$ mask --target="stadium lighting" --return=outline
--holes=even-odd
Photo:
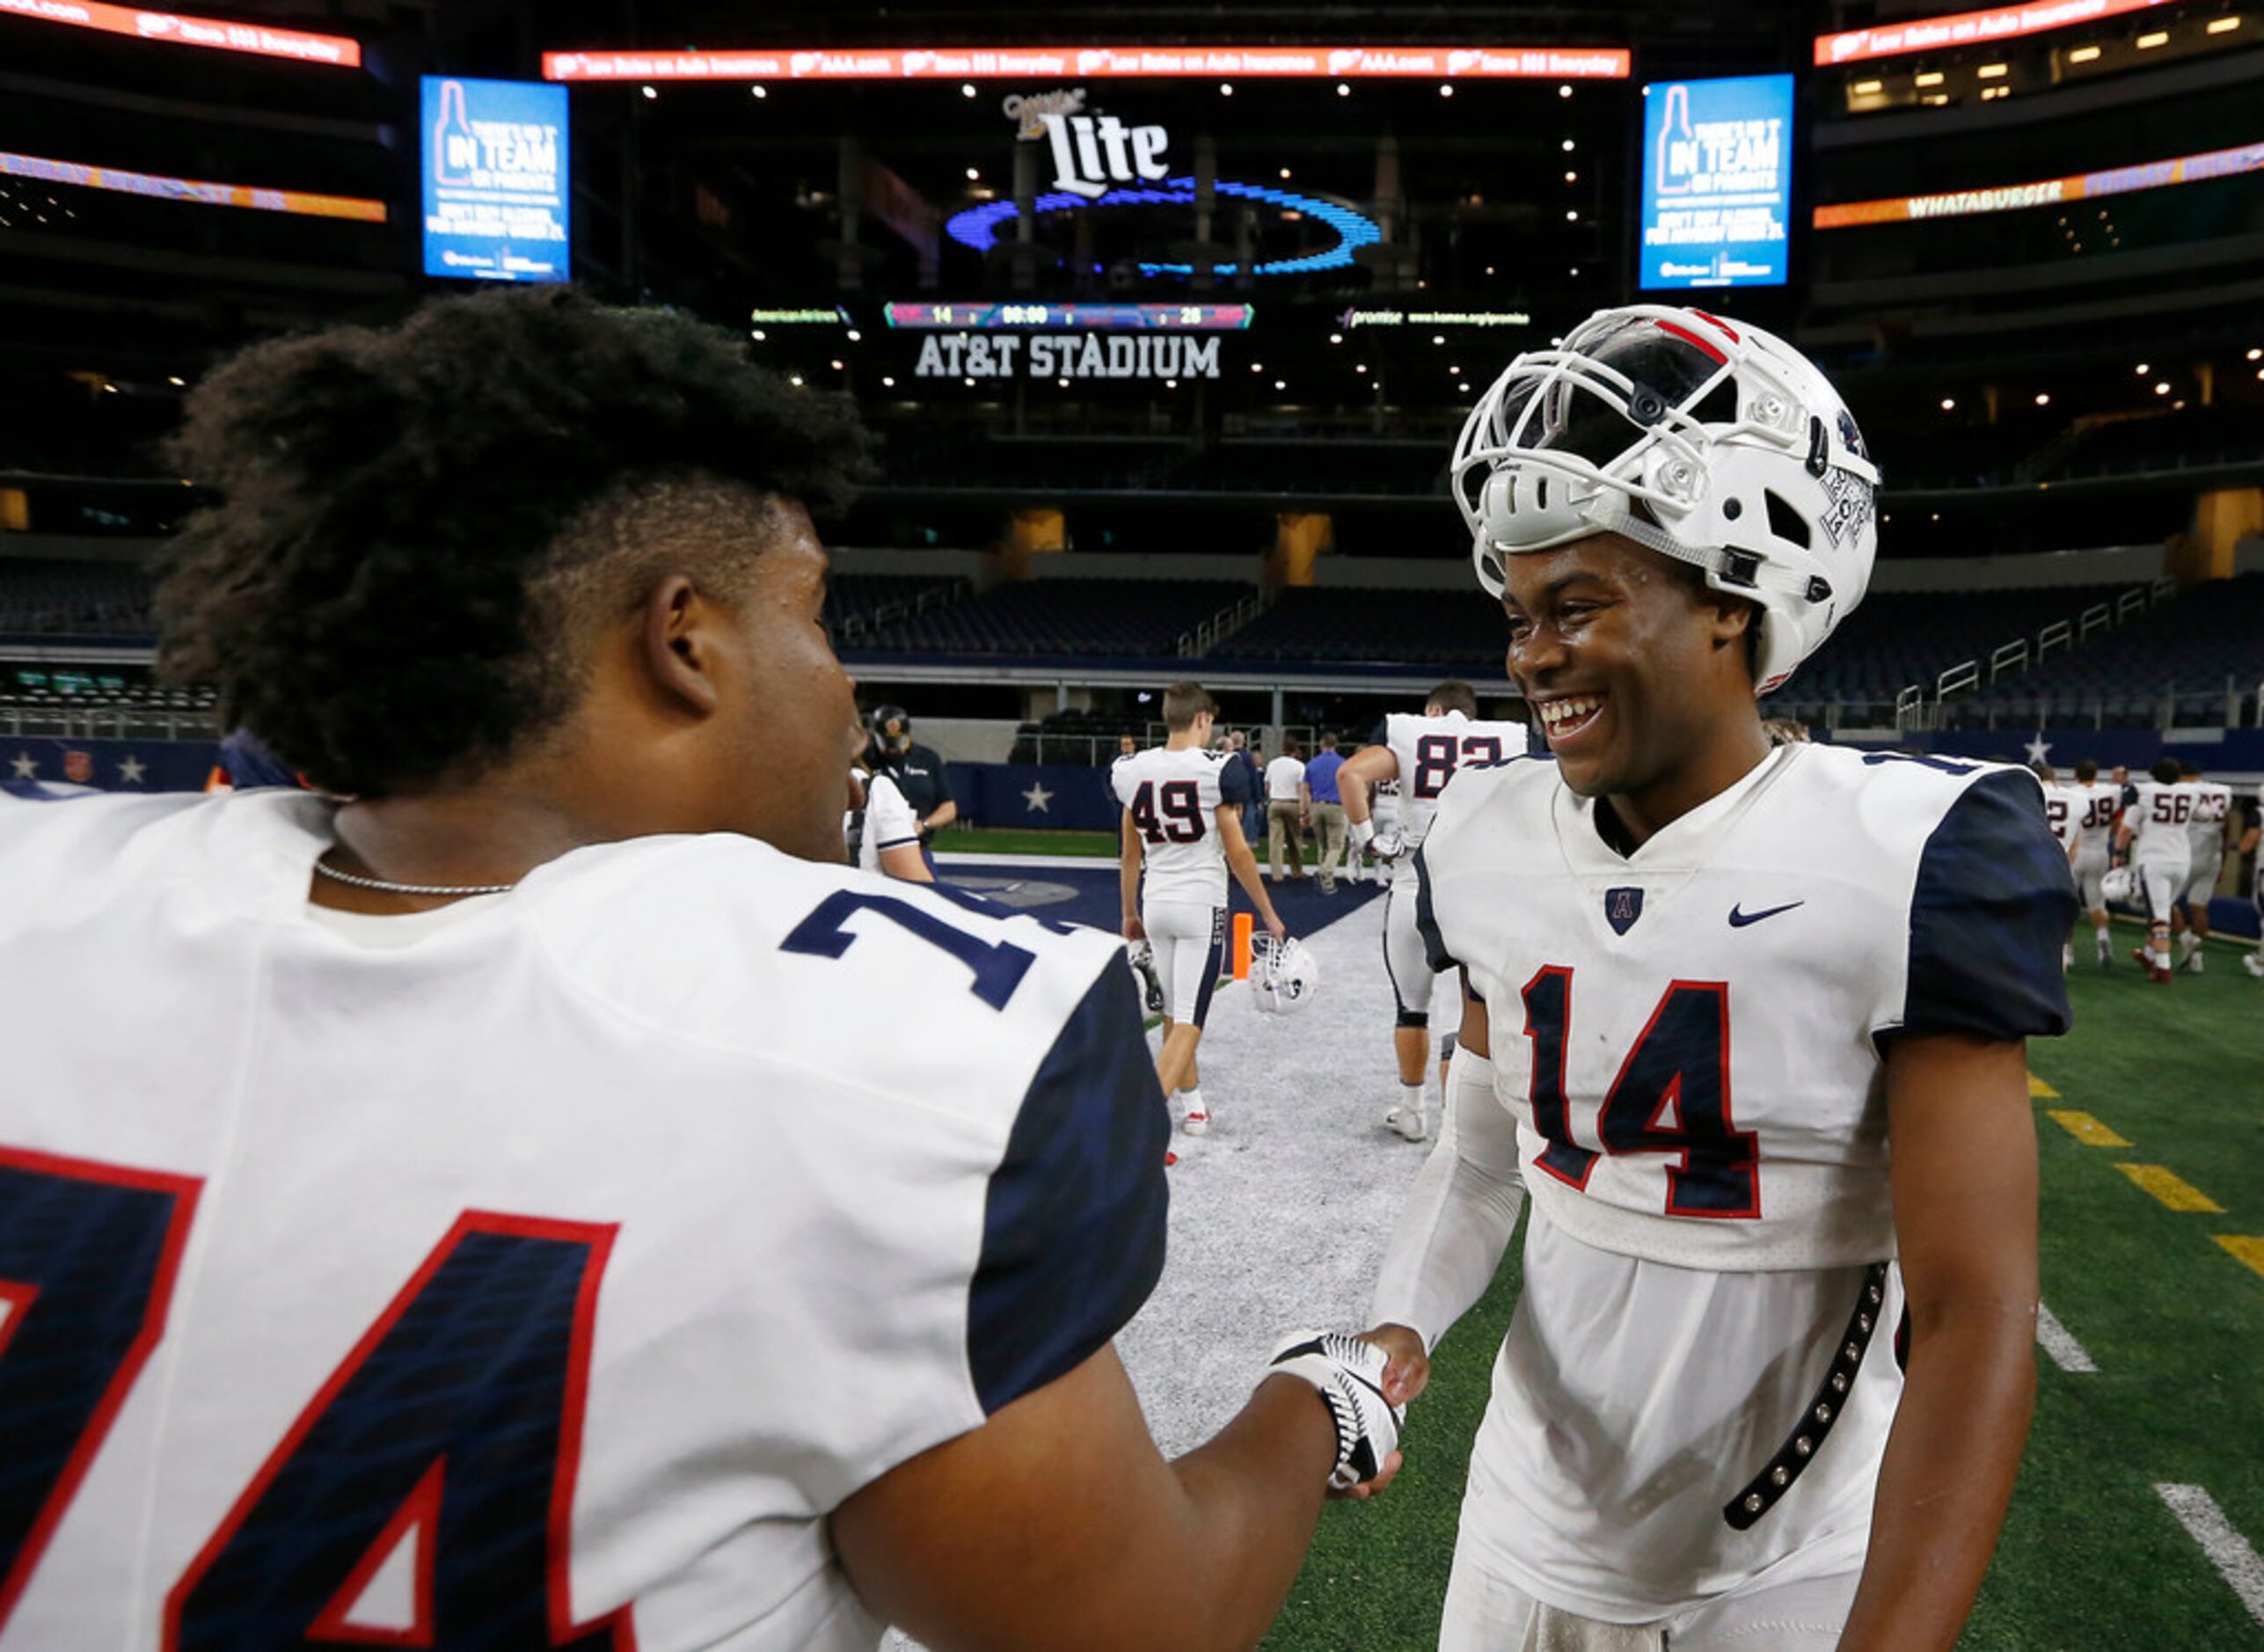
[[[1064,377],[1057,380],[1057,387],[1065,390],[1070,387],[1070,380]]]
[[[179,376],[169,376],[167,383],[175,387],[186,387],[186,379]]]
[[[1578,175],[1576,172],[1567,171],[1564,175],[1564,182],[1569,186],[1577,182]]]
[[[1939,403],[1941,410],[1946,413],[1954,411],[1957,404],[1954,398],[1943,398]]]
[[[1368,374],[1369,369],[1366,363],[1356,364],[1355,370],[1357,374],[1364,376]],[[2260,372],[2259,378],[2264,378],[2264,372]]]
[[[1431,340],[1433,346],[1442,346],[1445,341],[1443,335],[1434,335]]]
[[[1567,212],[1566,216],[1567,223],[1576,223],[1579,216],[1577,209],[1571,209]]]
[[[1573,88],[1569,84],[1559,85],[1559,93],[1560,99],[1569,99],[1573,95]]]
[[[758,328],[752,331],[751,337],[756,341],[764,341],[767,338],[767,334],[764,330]]]
[[[1351,88],[1348,84],[1340,82],[1336,87],[1337,95],[1340,97],[1348,97],[1351,92]]]
[[[1564,152],[1570,153],[1575,150],[1576,144],[1574,138],[1568,136],[1562,140],[1561,148]]]
[[[1976,71],[1977,77],[1984,80],[2004,78],[2009,73],[2009,65],[2002,62],[1980,65]]]
[[[1495,274],[1495,267],[1492,266],[1485,267],[1485,274],[1490,277]]]
[[[2069,53],[2068,61],[2072,65],[2094,62],[2101,56],[2103,48],[2096,44],[2075,48]]]
[[[974,166],[969,166],[965,169],[965,174],[968,180],[971,182],[980,181],[981,176],[980,169]]]
[[[1250,370],[1254,374],[1262,372],[1262,363],[1253,361],[1250,365]]]
[[[1222,82],[1219,88],[1219,94],[1223,97],[1230,97],[1233,95],[1234,89],[1231,82]]]
[[[1454,94],[1454,87],[1450,84],[1442,84],[1439,89],[1439,96],[1443,99],[1450,99]]]
[[[646,84],[641,89],[642,96],[648,100],[656,99],[659,94],[656,88],[650,84]]]
[[[2154,387],[2154,393],[2158,396],[2165,396],[2169,394],[2172,387],[2167,381],[2157,382]]]
[[[2214,35],[2233,32],[2240,27],[2243,19],[2238,15],[2229,15],[2212,19],[2206,25],[2205,33]]]
[[[977,88],[971,83],[963,83],[960,89],[963,97],[970,99],[977,97]]]
[[[802,376],[799,375],[790,376],[790,384],[797,387],[802,386],[805,382]]]
[[[894,389],[896,380],[892,376],[884,376],[881,381],[882,386]]]
[[[2254,362],[2264,357],[2264,349],[2253,347],[2246,352],[2246,359],[2251,362]]]
[[[1878,94],[1883,91],[1883,82],[1877,78],[1854,83],[1850,89],[1851,95],[1861,97]]]
[[[2049,392],[2038,392],[2034,398],[2035,406],[2048,406],[2052,399]]]
[[[1344,340],[1341,333],[1333,333],[1329,336],[1329,342],[1333,345],[1340,345]],[[2251,360],[2256,359],[2256,353],[2251,352]]]
[[[2158,31],[2138,36],[2134,43],[2138,50],[2153,49],[2167,43],[2170,37],[2168,31]]]
[[[1174,378],[1165,381],[1166,389],[1177,389],[1179,381]]]
[[[1581,274],[1578,267],[1573,267],[1568,269],[1568,278],[1577,279]]]
[[[1467,393],[1470,390],[1471,386],[1467,382],[1458,384],[1457,388],[1460,392]]]
[[[1292,172],[1289,167],[1284,166],[1280,169],[1280,178],[1284,181],[1291,180]]]
[[[1914,82],[1915,85],[1922,89],[1941,85],[1946,78],[1945,72],[1937,70],[1922,72],[1917,75]]]
[[[848,341],[852,343],[860,342],[862,338],[861,331],[852,328],[848,331],[845,336]]]
[[[1286,390],[1286,381],[1278,379],[1274,382],[1274,388],[1278,391]]]
[[[750,87],[751,95],[759,99],[767,99],[768,93],[767,86],[758,83]]]
[[[829,367],[836,371],[845,370],[845,364],[841,359],[834,359],[829,362]]]
[[[2143,362],[2136,365],[2135,371],[2136,376],[2143,377],[2148,375],[2151,369],[2150,364]]]

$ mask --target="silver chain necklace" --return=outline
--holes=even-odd
[[[363,877],[337,870],[318,859],[312,864],[316,874],[350,886],[384,893],[433,897],[456,897],[483,895],[508,893],[515,888],[515,883],[461,887],[418,885]]]

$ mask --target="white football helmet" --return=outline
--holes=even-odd
[[[2127,865],[2111,867],[2103,874],[2100,884],[2102,897],[2106,902],[2119,904],[2131,903],[2136,895],[2136,878],[2132,868]]]
[[[1480,583],[1497,598],[1505,585],[1501,556],[1555,547],[1598,532],[1610,531],[1704,569],[1709,586],[1758,605],[1757,694],[1778,689],[1864,596],[1877,551],[1875,494],[1880,475],[1844,404],[1819,370],[1795,349],[1762,330],[1691,309],[1641,304],[1598,311],[1552,348],[1519,355],[1476,404],[1458,439],[1450,470]]]
[[[1270,935],[1260,933],[1253,939],[1252,967],[1249,978],[1256,1009],[1266,1014],[1291,1014],[1309,1004],[1318,986],[1319,973],[1317,961],[1294,936],[1276,944]]]

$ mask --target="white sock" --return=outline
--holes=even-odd
[[[1424,1110],[1425,1090],[1422,1084],[1409,1085],[1403,1083],[1400,1086],[1401,1095],[1400,1107],[1406,1111],[1419,1113]]]
[[[1177,1097],[1181,1103],[1183,1115],[1207,1115],[1207,1109],[1199,1087],[1189,1087],[1177,1093]]]

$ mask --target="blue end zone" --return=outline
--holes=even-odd
[[[1065,866],[1052,860],[1038,865],[1005,857],[947,855],[936,874],[945,882],[1041,918],[1092,927],[1113,933],[1119,932],[1121,903],[1118,866],[1113,859],[1094,859],[1089,866]],[[1308,881],[1268,887],[1274,906],[1292,934],[1307,937],[1384,893],[1383,886],[1364,882],[1355,887],[1340,878],[1335,896],[1321,896],[1308,870]],[[1230,885],[1230,912],[1253,910],[1238,885]]]

